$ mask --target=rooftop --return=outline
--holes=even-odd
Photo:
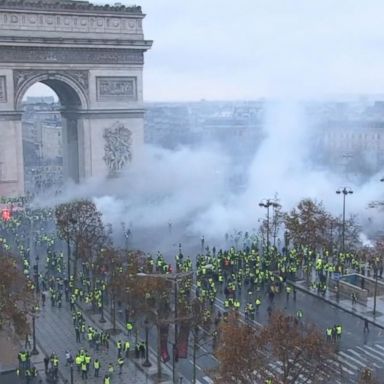
[[[93,4],[87,1],[58,0],[57,0],[0,0],[0,8],[23,9],[28,9],[35,10],[33,9],[56,10],[73,10],[79,12],[87,12],[94,11],[111,13],[112,12],[121,13],[136,14],[141,15],[142,11],[140,6],[126,6],[119,3],[112,5],[107,4],[103,5],[99,5]]]

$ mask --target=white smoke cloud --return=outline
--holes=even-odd
[[[326,209],[337,215],[342,215],[342,198],[335,190],[348,184],[355,193],[346,197],[347,218],[351,214],[358,214],[363,227],[370,231],[382,222],[379,212],[367,208],[369,202],[383,197],[384,187],[378,182],[379,176],[375,175],[369,182],[363,185],[355,185],[328,171],[314,170],[308,160],[312,147],[309,141],[309,134],[301,102],[282,101],[267,104],[265,127],[267,136],[247,169],[248,181],[245,191],[237,194],[229,191],[228,183],[233,165],[230,158],[220,151],[219,147],[211,144],[198,149],[183,147],[173,151],[157,147],[146,145],[141,162],[134,162],[127,172],[117,179],[91,179],[80,185],[68,184],[60,196],[38,198],[36,202],[51,205],[76,198],[91,197],[103,214],[104,222],[112,224],[115,230],[119,230],[121,223],[136,229],[146,229],[165,228],[169,223],[181,225],[188,234],[200,237],[203,233],[208,239],[223,240],[224,234],[236,230],[248,231],[258,227],[260,218],[265,217],[265,209],[258,206],[261,199],[277,197],[284,211],[290,210],[303,198],[312,198],[323,202]],[[186,235],[182,230],[180,237]]]
[[[176,1],[142,0],[143,10],[148,13],[145,23],[146,37],[156,39],[153,48],[147,55],[145,70],[146,86],[145,94],[151,99],[184,100],[206,98],[253,98],[269,96],[285,100],[267,104],[265,129],[267,137],[246,171],[248,175],[248,186],[244,193],[233,194],[227,187],[232,168],[231,160],[212,145],[197,150],[186,147],[173,151],[147,146],[143,162],[134,166],[121,179],[103,180],[89,180],[81,186],[69,185],[59,198],[43,199],[45,204],[81,197],[92,197],[103,213],[105,221],[117,225],[122,222],[131,223],[136,227],[153,227],[165,225],[169,222],[186,224],[191,233],[221,238],[233,228],[247,230],[257,226],[259,217],[264,217],[265,211],[257,205],[264,198],[273,198],[277,193],[284,210],[289,210],[301,199],[307,197],[323,201],[326,208],[338,216],[342,210],[342,198],[334,192],[345,185],[352,187],[354,194],[347,197],[347,216],[351,213],[360,214],[363,226],[381,223],[380,214],[366,208],[370,201],[383,198],[384,187],[378,181],[382,175],[375,175],[367,184],[359,185],[327,171],[313,170],[307,160],[312,149],[301,103],[297,101],[297,97],[312,97],[325,94],[381,92],[384,87],[380,46],[383,36],[381,2],[372,0],[358,3],[350,0],[336,4],[331,0],[299,3],[293,6],[264,0],[253,1],[241,0],[241,5],[222,6],[222,2],[215,1],[211,4],[201,0],[186,4]]]

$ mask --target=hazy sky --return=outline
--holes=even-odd
[[[153,48],[145,54],[144,81],[144,96],[146,101],[217,99],[256,99],[261,97],[312,96],[341,94],[384,93],[384,0],[378,0],[198,0],[137,0],[146,15],[144,22],[145,39],[154,40]]]

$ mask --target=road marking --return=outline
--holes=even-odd
[[[212,384],[215,382],[208,376],[205,376],[202,378],[210,384]]]
[[[199,365],[195,364],[197,369],[201,371],[202,369]],[[190,358],[189,361],[191,364],[193,368],[193,362]]]
[[[355,348],[359,348],[357,349],[361,350],[367,355],[374,359],[378,360],[379,361],[383,361],[381,360],[383,359],[379,358],[371,353],[370,353],[367,351],[366,351],[362,348],[358,346]],[[375,363],[373,363],[373,367],[374,366],[377,368],[383,368]]]
[[[354,375],[355,373],[355,372],[350,370],[342,365],[341,362],[336,362],[335,360],[329,359],[326,361],[330,363],[335,366],[334,367],[328,367],[332,370],[339,374],[340,373],[340,369],[346,372],[350,375]]]
[[[368,346],[364,346],[364,349],[368,349],[376,353],[377,354],[383,356],[380,359],[380,361],[382,361],[384,356],[384,353],[377,350],[373,348]]]
[[[339,360],[340,360],[345,364],[347,364],[350,368],[355,370],[358,369],[356,366],[351,364],[347,359],[354,361],[354,362],[362,367],[366,367],[366,364],[361,363],[360,361],[352,357],[344,352],[340,351],[338,355]],[[345,358],[341,357],[344,356],[345,356]]]
[[[356,358],[362,359],[366,361],[367,361],[366,357],[363,356],[359,353],[352,349],[351,349],[346,350],[350,353],[351,353],[356,356],[358,357]]]

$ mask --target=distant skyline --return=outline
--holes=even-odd
[[[194,101],[202,99],[211,100],[231,100],[269,98],[308,98],[328,96],[368,94],[384,94],[384,57],[382,50],[384,43],[384,4],[383,0],[341,0],[336,2],[332,0],[239,0],[235,2],[219,0],[197,0],[191,1],[169,0],[137,0],[146,16],[143,23],[145,38],[154,41],[152,49],[145,54],[144,77],[144,101]],[[34,87],[28,95],[46,94],[42,87]],[[95,1],[99,3],[115,3],[106,1]]]

